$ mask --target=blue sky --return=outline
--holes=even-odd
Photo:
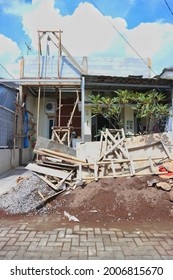
[[[0,0],[0,76],[4,76],[9,77],[8,72],[16,78],[19,74],[19,62],[21,57],[27,55],[27,50],[26,43],[30,46],[32,50],[29,54],[36,54],[37,50],[37,29],[48,30],[58,30],[59,28],[63,30],[62,39],[63,43],[72,55],[95,55],[125,57],[136,57],[137,55],[122,37],[124,37],[143,58],[150,57],[152,61],[152,68],[156,74],[159,74],[163,68],[173,66],[172,58],[173,56],[173,16],[169,10],[164,0],[95,0],[91,1],[69,0],[6,0]],[[173,12],[173,0],[166,0],[169,7]],[[121,35],[117,32],[117,28]],[[5,72],[4,68],[8,70]]]

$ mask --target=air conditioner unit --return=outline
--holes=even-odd
[[[56,102],[51,100],[47,100],[45,106],[45,110],[47,114],[52,114],[56,113]]]

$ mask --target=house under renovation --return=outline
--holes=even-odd
[[[153,89],[158,90],[167,96],[167,101],[172,107],[173,93],[173,80],[160,77],[151,78],[151,63],[149,59],[142,60],[137,58],[97,57],[73,57],[61,42],[61,31],[38,31],[38,55],[27,55],[21,59],[20,79],[16,80],[19,85],[19,92],[16,97],[16,110],[14,118],[15,129],[15,133],[13,141],[13,151],[19,150],[19,164],[25,164],[34,157],[32,152],[38,136],[55,139],[62,143],[75,147],[76,142],[83,141],[85,142],[93,140],[98,131],[104,127],[106,123],[102,116],[92,116],[92,105],[89,98],[90,94],[99,94],[103,95],[114,94],[115,90],[122,89],[127,89],[136,92],[145,92]],[[128,103],[124,110],[124,127],[125,133],[137,133],[138,127],[135,112],[135,108]],[[50,53],[50,45],[53,45],[57,51],[56,55]],[[46,50],[43,50],[43,41],[46,41]]]

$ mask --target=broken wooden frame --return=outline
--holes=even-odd
[[[100,161],[95,162],[94,164],[88,163],[83,164],[83,163],[79,164],[78,177],[78,179],[83,180],[93,180],[98,181],[98,179],[105,178],[129,177],[133,176],[154,175],[165,174],[168,172],[160,172],[158,168],[158,166],[162,164],[165,160],[168,160],[167,156],[165,159],[161,158],[148,158],[126,159],[115,159]],[[90,172],[88,172],[88,168],[90,168]]]
[[[76,100],[75,102],[67,124],[67,127],[63,126],[61,126],[61,107],[63,106],[61,100],[61,88],[59,91],[59,107],[58,126],[54,126],[52,129],[52,136],[51,140],[59,142],[59,143],[67,145],[69,148],[71,145],[71,141],[72,137],[71,137],[73,129],[73,127],[71,126],[74,114],[76,109],[79,102],[79,93],[77,89],[76,92]]]

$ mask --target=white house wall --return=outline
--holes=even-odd
[[[0,175],[1,175],[9,170],[18,166],[19,164],[19,150],[17,149],[15,149],[15,156],[13,156],[13,150],[7,149],[1,149],[0,152]]]

